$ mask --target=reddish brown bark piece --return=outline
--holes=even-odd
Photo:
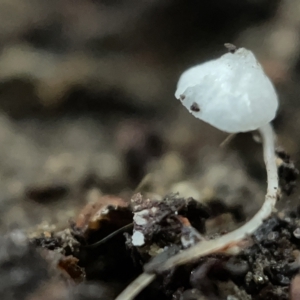
[[[82,268],[79,267],[77,263],[79,262],[79,260],[73,256],[66,256],[68,257],[63,257],[58,263],[58,268],[63,271],[63,273],[71,278],[76,282],[78,283],[82,281],[85,277],[85,274]]]
[[[123,199],[116,196],[107,195],[105,196],[100,196],[96,202],[92,203],[88,203],[79,214],[76,220],[75,224],[76,228],[82,232],[85,237],[87,237],[91,231],[95,231],[103,229],[108,226],[113,229],[117,229],[126,225],[132,221],[132,216],[131,211],[129,207],[129,203]],[[108,234],[112,232],[104,232]],[[112,231],[110,230],[104,230],[107,231]]]

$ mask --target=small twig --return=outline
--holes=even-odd
[[[109,240],[116,236],[117,235],[126,231],[131,228],[133,228],[133,223],[130,223],[118,229],[96,243],[84,246],[84,248],[90,248],[88,249],[95,248],[96,248],[104,244]]]
[[[221,148],[223,148],[227,146],[233,139],[234,138],[235,138],[237,134],[235,133],[231,133],[233,134],[229,134],[220,145]]]
[[[151,173],[146,174],[144,177],[143,177],[141,181],[138,185],[133,192],[134,194],[141,191],[146,186],[151,182],[152,179],[153,181],[153,174]]]
[[[264,203],[260,209],[252,219],[239,228],[217,239],[208,241],[202,241],[188,249],[172,257],[156,269],[155,272],[161,272],[185,263],[192,262],[206,255],[218,252],[225,252],[234,246],[238,245],[242,241],[249,235],[254,233],[264,220],[270,216],[275,206],[277,197],[278,185],[278,179],[276,161],[274,143],[274,135],[270,123],[258,129],[260,130],[263,142],[263,150],[267,173],[268,185]],[[155,275],[151,274],[143,273],[122,292],[115,300],[131,300],[144,288],[155,279]]]

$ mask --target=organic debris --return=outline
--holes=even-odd
[[[295,166],[289,155],[282,149],[277,149],[276,154],[278,158],[277,161],[278,169],[278,173],[280,181],[280,185],[283,191],[288,195],[290,195],[294,190],[296,186],[296,181],[298,177],[299,173],[299,171]]]
[[[132,215],[131,211],[129,207],[129,202],[127,202],[123,199],[119,197],[113,196],[99,196],[96,202],[88,203],[79,214],[73,226],[73,230],[77,236],[82,238],[88,243],[99,240],[105,237],[116,230],[132,222]]]
[[[42,236],[33,238],[32,244],[47,251],[41,254],[52,266],[52,270],[60,271],[65,281],[82,282],[84,287],[87,283],[95,280],[109,283],[115,286],[114,291],[107,289],[108,299],[114,299],[120,291],[144,269],[147,272],[155,272],[162,263],[182,250],[202,241],[215,238],[216,235],[206,235],[206,221],[216,219],[222,214],[231,213],[236,221],[244,219],[241,207],[226,207],[220,198],[204,205],[191,198],[182,198],[175,194],[168,195],[161,200],[144,197],[138,193],[133,196],[130,204],[121,198],[110,196],[100,196],[98,203],[88,204],[79,215],[75,224],[71,222],[71,229],[66,229],[60,232],[44,232]],[[148,299],[159,295],[160,299],[185,299],[220,300],[225,298],[243,300],[247,299],[260,300],[265,299],[288,300],[289,288],[293,278],[300,270],[300,254],[299,250],[300,240],[299,228],[300,206],[295,212],[271,216],[252,236],[252,244],[245,245],[245,249],[237,255],[223,254],[212,254],[190,263],[160,273],[156,280],[139,295],[137,299]],[[72,295],[73,299],[78,299],[78,289],[71,291],[63,287],[61,291]],[[297,291],[293,284],[291,294],[295,295]],[[133,219],[133,226],[128,222]],[[95,237],[101,237],[96,242]],[[25,245],[28,244],[23,236]],[[96,284],[95,289],[101,287]]]
[[[150,199],[143,199],[140,193],[132,197],[132,203],[134,226],[133,234],[131,238],[132,247],[143,247],[142,252],[147,252],[152,256],[156,255],[152,251],[161,252],[163,248],[175,244],[181,244],[184,249],[203,239],[202,235],[195,229],[196,228],[203,233],[204,231],[204,222],[210,215],[208,210],[205,206],[198,203],[192,198],[186,199],[171,195],[166,197],[161,201]],[[196,227],[191,227],[191,223]]]
[[[85,274],[83,269],[78,266],[79,259],[76,258],[72,256],[68,256],[60,259],[58,263],[58,267],[70,278],[74,280],[74,281],[78,283],[83,281],[85,277]]]
[[[143,200],[140,194],[133,198],[134,208],[135,230],[131,239],[131,249],[140,254],[148,253],[148,256],[142,255],[142,260],[147,261],[151,256],[155,256],[150,262],[144,265],[145,275],[153,279],[149,273],[154,273],[158,272],[159,276],[158,280],[163,282],[162,289],[167,297],[172,297],[176,299],[180,299],[191,293],[208,299],[219,299],[224,292],[220,287],[220,282],[232,282],[236,287],[236,295],[227,295],[243,300],[238,295],[247,295],[252,299],[260,300],[266,298],[280,300],[288,299],[288,288],[294,275],[300,270],[299,256],[297,250],[299,245],[298,222],[299,215],[294,213],[286,214],[280,217],[275,215],[265,221],[261,227],[252,236],[252,246],[246,248],[237,256],[214,254],[202,258],[196,262],[191,262],[176,268],[171,268],[167,271],[159,272],[160,265],[184,248],[180,229],[185,228],[185,224],[188,224],[188,219],[182,222],[182,226],[170,226],[171,215],[180,216],[180,211],[184,206],[184,199],[175,197],[168,207],[168,197],[159,203],[162,207],[159,211],[155,209],[158,205],[155,201],[148,199]],[[198,233],[198,239],[194,243],[207,239]],[[130,293],[126,293],[127,297],[131,299]],[[140,234],[135,237],[136,231]],[[165,228],[167,233],[164,233]]]

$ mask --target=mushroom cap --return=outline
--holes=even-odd
[[[227,53],[219,58],[193,67],[184,72],[180,77],[175,95],[182,103],[195,117],[200,119],[223,131],[231,133],[244,132],[255,130],[274,119],[278,106],[278,98],[273,85],[267,76],[251,51],[244,48],[239,48],[235,53]]]

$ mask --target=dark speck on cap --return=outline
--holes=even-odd
[[[194,102],[191,106],[190,109],[194,112],[199,112],[200,110],[199,105],[198,104]]]

